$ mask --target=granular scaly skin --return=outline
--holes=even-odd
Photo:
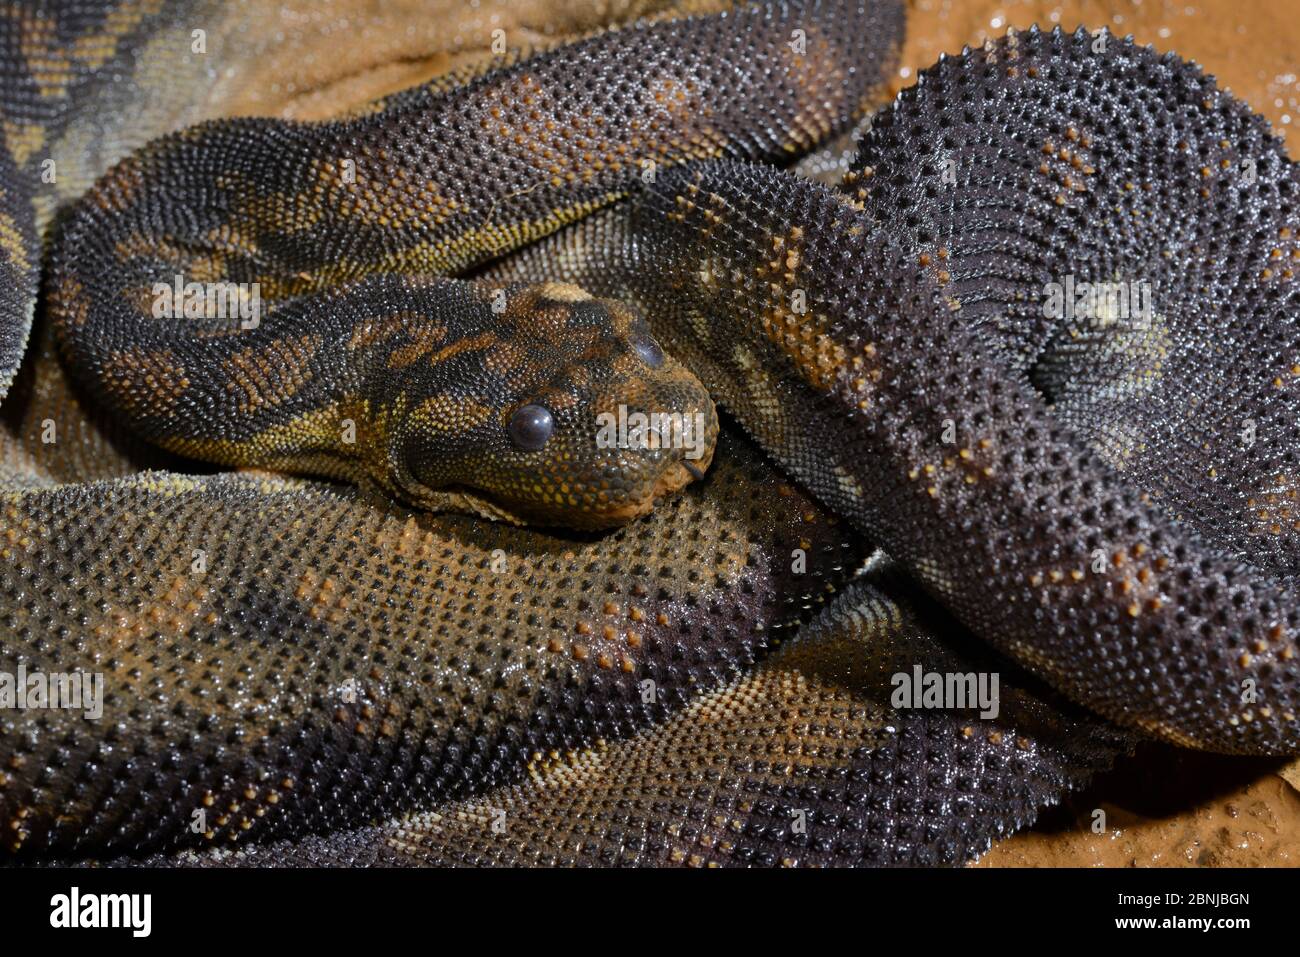
[[[152,859],[148,863],[210,866],[404,864],[476,866],[708,866],[952,865],[985,851],[991,841],[1034,819],[1039,808],[1102,768],[1128,743],[1124,734],[1093,718],[1062,714],[1059,703],[1037,691],[941,612],[920,613],[914,588],[894,575],[876,573],[853,583],[811,623],[752,672],[701,695],[661,725],[630,738],[534,761],[526,781],[370,828],[256,848]],[[895,709],[891,676],[918,666],[931,673],[1001,672],[1000,711],[995,719],[980,719],[976,709],[955,712]]]
[[[1232,753],[1288,754],[1300,747],[1296,591],[1296,446],[1300,401],[1300,334],[1296,322],[1295,168],[1261,121],[1192,66],[1109,36],[1099,54],[1090,35],[1031,31],[939,63],[875,122],[841,194],[770,169],[731,163],[707,164],[662,178],[634,202],[531,251],[498,275],[563,277],[638,303],[657,320],[656,331],[760,442],[827,505],[867,529],[967,625],[1080,702],[1109,717],[1184,745]],[[1146,321],[1045,316],[1047,286],[1075,280],[1145,283],[1154,305]]]
[[[866,546],[763,464],[744,442],[725,436],[706,480],[627,528],[600,536],[545,534],[472,518],[405,512],[400,506],[309,481],[146,473],[124,480],[33,490],[59,468],[9,463],[0,524],[0,658],[34,669],[104,672],[108,688],[105,720],[57,710],[3,712],[0,726],[0,831],[18,860],[116,857],[197,863],[955,864],[1032,817],[1111,759],[1130,739],[1096,719],[1078,717],[971,639],[902,582],[876,577],[850,588],[811,631],[791,628],[858,565]],[[979,195],[982,203],[962,220],[960,210],[929,205],[920,213],[885,190],[877,201],[859,174],[844,199],[738,163],[672,172],[675,163],[721,156],[780,161],[841,127],[862,107],[898,39],[897,6],[882,2],[864,17],[851,2],[642,27],[523,62],[460,87],[438,84],[324,128],[255,120],[200,126],[147,148],[118,167],[63,221],[55,270],[43,272],[64,347],[75,364],[77,325],[92,316],[101,337],[84,356],[117,337],[141,342],[138,310],[122,294],[181,271],[187,278],[261,282],[274,310],[335,300],[372,282],[440,289],[428,274],[454,272],[543,234],[640,186],[648,167],[575,153],[589,130],[561,135],[563,153],[533,180],[536,143],[518,113],[527,75],[559,81],[549,111],[570,121],[631,105],[657,180],[635,207],[604,211],[525,254],[530,280],[578,272],[598,291],[611,284],[639,303],[749,429],[826,503],[872,532],[993,643],[999,643],[1082,701],[1124,721],[1135,690],[1158,692],[1136,722],[1168,734],[1192,728],[1204,744],[1271,751],[1295,747],[1277,714],[1251,713],[1254,724],[1228,731],[1229,698],[1204,693],[1225,673],[1209,616],[1249,618],[1194,580],[1196,642],[1170,630],[1116,631],[1124,580],[1144,603],[1159,553],[1129,549],[1112,571],[1071,598],[1062,529],[1077,501],[1035,498],[1046,434],[1102,492],[1118,489],[1098,523],[1109,546],[1136,513],[1143,541],[1168,535],[1179,572],[1208,556],[1252,557],[1251,539],[1146,507],[1105,423],[1172,347],[1152,336],[1056,346],[1061,327],[970,322],[1006,277],[980,258],[985,249],[957,249],[990,200],[978,187],[1021,168],[996,151],[962,169],[952,199]],[[1027,47],[992,67],[951,110],[913,91],[873,136],[877,170],[894,167],[898,189],[926,188],[901,173],[960,120],[976,144],[995,122],[1024,133],[1046,101],[1077,121],[1082,49]],[[1001,717],[891,710],[882,703],[891,675],[914,666],[1004,673]],[[14,251],[32,246],[51,199],[31,197],[36,215],[1,235],[17,288],[4,331],[25,334],[38,253],[24,267]],[[126,31],[103,64],[75,64],[92,88],[181,10],[112,20]],[[1032,267],[1032,189],[1016,184],[1000,199],[1017,227],[1004,241]],[[1183,95],[1176,75],[1121,82],[1095,106]],[[960,471],[986,448],[935,441],[1005,420],[998,460]],[[1266,192],[1288,166],[1273,165],[1246,112],[1226,99],[1263,168],[1256,180]],[[1281,544],[1259,567],[1290,568],[1280,526],[1287,489],[1269,489],[1260,500]],[[1199,508],[1202,478],[1173,470],[1160,492],[1186,509]],[[27,125],[77,132],[95,121],[78,109],[46,109]],[[20,213],[34,157],[6,140],[14,170],[4,169]],[[858,355],[839,356],[836,339],[876,322],[882,334]],[[1042,583],[1012,588],[1022,564],[1051,553]],[[410,136],[395,120],[445,123],[435,145]],[[978,70],[981,54],[941,65],[926,82]],[[1092,177],[1100,167],[1067,148],[1048,159]],[[1265,695],[1285,694],[1286,671],[1258,672]],[[111,34],[77,6],[71,33]],[[1029,102],[1016,96],[1018,78],[1048,79]],[[807,53],[791,69],[793,28],[806,30]],[[166,415],[147,407],[137,422],[166,433]],[[1156,60],[1115,44],[1119,65]],[[122,397],[164,381],[148,369]],[[1153,678],[1124,656],[1156,655]],[[1118,367],[1135,381],[1091,387]],[[713,85],[693,92],[681,63]],[[1238,573],[1253,586],[1269,575],[1243,564]],[[1110,403],[1089,432],[1088,402]],[[208,848],[249,849],[233,856],[190,855]],[[938,263],[960,260],[969,268],[942,277]],[[1158,157],[1149,178],[1175,181]]]
[[[25,348],[34,310],[38,282],[39,252],[34,210],[30,202],[31,180],[14,159],[10,133],[0,132],[4,142],[0,154],[0,220],[0,354],[0,399],[8,392]]]
[[[114,159],[160,132],[171,110],[170,94],[183,87],[192,91],[203,87],[199,64],[163,66],[145,50],[150,40],[184,29],[185,36],[203,4],[191,2],[112,4],[72,0],[60,3],[14,3],[0,11],[0,114],[5,119],[0,167],[0,399],[6,396],[23,354],[34,316],[34,297],[41,270],[41,235],[58,201],[80,194],[108,159]],[[129,99],[133,123],[111,126]],[[200,102],[203,96],[190,94],[191,103]]]
[[[241,328],[244,315],[141,317],[126,331],[107,326],[106,311],[79,312],[67,347],[101,396],[141,435],[174,452],[223,463],[321,475],[363,485],[388,497],[430,510],[466,509],[516,522],[590,529],[616,525],[642,514],[708,468],[718,431],[713,404],[699,381],[655,345],[643,317],[615,302],[598,301],[583,290],[561,284],[487,286],[460,281],[383,274],[278,307],[252,328]],[[676,448],[605,448],[597,445],[600,416],[617,416],[624,414],[671,415],[691,424],[691,442]],[[521,446],[512,437],[511,424],[530,410],[542,410],[548,422],[537,446]],[[180,299],[164,286],[163,297]]]
[[[744,669],[861,560],[862,548],[844,526],[778,481],[746,445],[730,440],[708,479],[639,522],[600,537],[566,539],[470,517],[421,515],[375,505],[313,483],[229,476],[192,479],[158,473],[73,489],[7,495],[0,503],[7,533],[0,543],[4,658],[34,671],[100,671],[105,681],[104,716],[88,722],[78,710],[0,711],[0,809],[8,852],[79,854],[222,845],[357,826],[385,814],[483,790],[512,780],[534,756],[625,736]],[[808,569],[796,574],[788,556],[804,547]],[[194,812],[205,811],[205,833],[191,833]]]
[[[195,280],[263,281],[263,296],[278,300],[379,271],[447,274],[517,247],[622,196],[644,177],[694,159],[730,156],[770,162],[791,158],[861,115],[898,41],[901,27],[896,5],[828,0],[814,3],[761,5],[729,14],[632,27],[566,46],[442,93],[398,97],[391,108],[336,122],[309,124],[253,119],[214,121],[159,139],[113,168],[77,207],[60,238],[51,287],[76,279],[83,292],[68,291],[65,312],[82,301],[89,310],[114,308],[119,297],[161,266]],[[806,52],[797,54],[787,42],[796,29],[805,36]]]
[[[51,317],[63,353],[94,398],[147,438],[168,450],[222,464],[266,467],[371,483],[411,505],[445,506],[444,486],[467,487],[491,514],[576,527],[602,527],[641,514],[707,466],[716,426],[703,388],[671,360],[662,370],[637,361],[628,329],[582,317],[560,323],[533,316],[555,296],[511,289],[502,304],[513,324],[492,321],[496,308],[456,283],[402,285],[392,275],[442,276],[518,246],[615,199],[640,177],[694,159],[734,154],[771,161],[805,148],[859,116],[877,73],[856,65],[881,61],[897,39],[887,17],[862,16],[851,32],[837,28],[854,3],[740,9],[726,16],[641,25],[563,47],[449,88],[438,86],[390,98],[381,109],[317,125],[253,119],[209,122],[160,139],[114,166],[61,224],[49,278]],[[705,419],[707,433],[686,463],[681,450],[596,450],[597,416],[621,410]],[[513,448],[506,436],[511,415],[525,405],[553,413],[556,434],[543,450]],[[602,89],[594,81],[604,64],[618,64],[625,78]],[[519,333],[520,319],[534,322],[535,342]],[[786,41],[797,27],[806,46],[799,51]],[[574,301],[571,317],[593,311]]]
[[[309,482],[149,473],[121,480],[32,490],[21,474],[7,487],[0,530],[0,644],[5,662],[32,670],[102,672],[107,683],[104,719],[58,710],[5,710],[0,728],[0,813],[7,852],[19,856],[129,854],[340,831],[401,812],[507,785],[535,755],[623,738],[737,674],[857,564],[863,545],[845,542],[830,518],[732,441],[705,483],[628,528],[592,539],[548,535],[472,518],[430,517]],[[545,104],[552,118],[582,125],[586,108],[641,111],[646,149],[661,167],[700,154],[780,158],[843,126],[860,109],[900,36],[897,5],[829,3],[766,8],[721,19],[636,28],[522,67],[486,75],[429,120],[463,127],[465,141],[412,148],[385,111],[324,128],[239,120],[177,135],[120,164],[59,226],[60,265],[44,276],[60,329],[76,327],[93,307],[105,338],[129,346],[116,308],[140,277],[258,281],[278,309],[302,292],[338,297],[363,273],[443,271],[488,256],[626,188],[643,166],[542,185],[530,195],[525,163],[473,164],[475,136],[486,135],[502,150],[531,149],[476,126],[491,102],[529,75],[563,102]],[[375,171],[380,144],[415,151],[459,205],[454,224],[384,223]],[[361,199],[326,180],[335,204],[289,174],[305,169],[275,144],[364,129],[372,152],[358,151]],[[597,60],[628,71],[629,82],[607,89],[585,80]],[[292,371],[269,351],[254,360],[272,386]],[[793,22],[808,32],[808,58],[784,59]],[[146,365],[121,402],[168,381]],[[304,236],[317,213],[341,226],[341,233]],[[576,134],[565,132],[564,163],[584,162]],[[312,258],[321,270],[303,290],[292,273]],[[53,111],[65,129],[93,122],[75,111]],[[394,212],[427,211],[397,187]],[[231,198],[252,203],[237,216],[221,220]],[[679,105],[706,92],[711,103],[688,113]],[[229,256],[228,269],[203,274],[213,255]],[[162,412],[153,405],[138,412],[145,425]],[[229,173],[253,188],[222,186]],[[323,162],[338,161],[325,136]],[[16,311],[4,323],[26,329]]]

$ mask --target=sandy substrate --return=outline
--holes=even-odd
[[[998,844],[975,866],[1205,867],[1300,866],[1300,794],[1279,772],[1278,762],[1200,754],[1154,745],[1144,747],[1064,805],[1045,812],[1038,825]],[[1092,830],[1097,810],[1104,812],[1104,829],[1099,833]]]

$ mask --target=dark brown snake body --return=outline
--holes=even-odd
[[[1057,700],[1039,679],[1112,720],[1185,744],[1232,752],[1291,753],[1296,749],[1295,448],[1300,355],[1292,297],[1294,168],[1259,120],[1187,65],[1111,38],[1098,55],[1087,35],[1026,33],[940,64],[874,122],[840,194],[763,166],[810,147],[860,116],[899,41],[901,18],[893,3],[773,6],[613,32],[321,127],[248,120],[199,126],[158,141],[119,164],[57,222],[44,282],[59,347],[92,396],[168,449],[221,462],[303,470],[373,486],[366,497],[292,479],[161,476],[46,490],[13,483],[4,503],[1,648],[29,669],[104,671],[109,682],[103,723],[52,710],[4,713],[0,813],[16,855],[99,856],[254,843],[237,861],[545,863],[958,863],[1025,821],[1133,740]],[[769,474],[742,440],[725,436],[706,480],[619,531],[566,537],[376,502],[375,490],[426,507],[444,485],[481,513],[595,525],[626,519],[688,478],[672,453],[593,461],[576,438],[532,460],[501,444],[521,404],[579,410],[558,424],[564,438],[610,403],[713,414],[697,381],[655,348],[639,318],[820,505]],[[169,278],[258,284],[269,306],[258,328],[194,327],[148,316],[142,292]],[[17,151],[8,125],[6,330],[21,329],[39,271],[32,157]],[[999,717],[890,706],[891,678],[910,667],[1005,675]],[[1046,318],[1042,290],[1065,278],[1148,283],[1157,307],[1144,325]],[[4,109],[50,131],[76,123],[14,87]],[[485,274],[529,287],[430,282],[539,240]],[[550,311],[559,350],[513,348],[527,316]],[[859,534],[880,543],[926,590],[881,567],[850,583],[867,550]],[[447,396],[459,447],[428,438],[442,418],[409,412]],[[768,652],[823,596],[845,591],[786,647]],[[979,649],[962,625],[1027,667],[1034,677]],[[633,305],[596,305],[556,279]],[[361,424],[362,443],[340,441],[343,419]]]

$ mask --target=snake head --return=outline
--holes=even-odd
[[[657,345],[643,317],[623,303],[596,299],[579,287],[557,283],[496,285],[455,283],[457,301],[451,310],[458,333],[403,380],[402,403],[406,410],[390,433],[387,484],[411,504],[434,510],[467,510],[514,523],[595,529],[616,526],[649,512],[659,500],[701,477],[711,461],[718,432],[717,412],[702,383]]]

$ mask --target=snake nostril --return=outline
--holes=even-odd
[[[544,406],[529,404],[521,407],[513,413],[508,425],[508,430],[511,440],[520,450],[528,452],[540,450],[548,441],[554,431],[554,421],[552,415]]]

